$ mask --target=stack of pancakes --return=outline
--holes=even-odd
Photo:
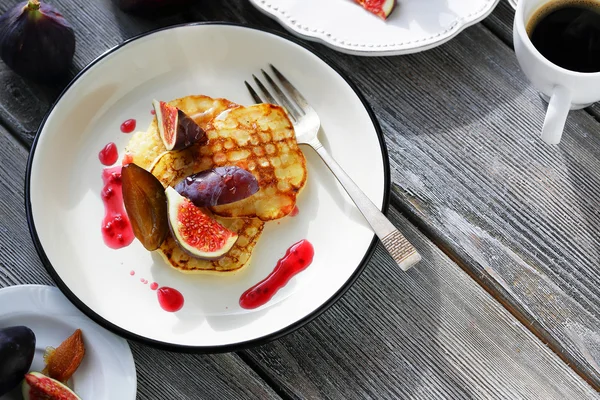
[[[230,204],[202,209],[227,228],[238,233],[239,237],[236,243],[226,255],[216,260],[205,260],[192,257],[180,248],[170,233],[158,250],[168,264],[179,271],[186,273],[224,273],[238,271],[249,263],[254,248],[262,232],[265,222],[285,217],[294,209],[297,196],[305,184],[307,176],[306,161],[296,141],[294,129],[284,109],[271,104],[261,104],[245,107],[226,100],[197,95],[173,100],[169,102],[190,116],[207,133],[208,143],[204,145],[196,144],[180,151],[167,151],[159,136],[156,117],[146,132],[135,132],[126,147],[126,152],[135,164],[151,172],[166,187],[175,185],[189,175],[215,167],[231,165],[246,169],[254,175],[259,185],[259,191],[246,199]]]

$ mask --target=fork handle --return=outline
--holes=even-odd
[[[395,227],[389,220],[366,195],[327,151],[321,143],[309,143],[316,151],[344,188],[365,218],[386,249],[401,269],[405,271],[421,260],[421,256],[414,247]]]

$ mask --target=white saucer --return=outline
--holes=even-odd
[[[450,40],[467,27],[479,22],[491,13],[500,0],[399,0],[396,7],[385,21],[365,10],[352,0],[249,0],[257,9],[276,20],[291,33],[304,39],[319,42],[338,51],[359,56],[391,56],[418,52],[438,46]]]

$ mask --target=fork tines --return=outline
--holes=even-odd
[[[272,89],[275,94],[274,96],[261,81],[254,75],[252,75],[255,83],[263,94],[262,98],[247,81],[244,82],[253,99],[258,103],[265,103],[278,104],[285,108],[294,122],[297,122],[299,118],[305,114],[302,108],[308,107],[308,102],[292,84],[273,65],[269,64],[273,72],[283,89],[283,91],[280,87],[268,73],[261,69],[263,75],[268,84]],[[290,98],[294,100],[299,107],[294,106]]]

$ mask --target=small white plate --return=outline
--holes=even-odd
[[[56,347],[78,328],[82,330],[86,352],[83,360],[71,379],[73,390],[83,399],[105,400],[124,399],[136,399],[137,383],[135,365],[128,343],[123,339],[97,325],[71,304],[57,288],[39,285],[21,285],[0,289],[0,329],[11,326],[22,325],[29,327],[36,335],[36,351],[30,371],[41,371],[44,367],[43,354],[47,346]],[[21,400],[20,387],[0,398],[2,400]]]
[[[499,0],[400,0],[388,19],[384,20],[368,12],[352,0],[249,0],[259,10],[277,20],[282,26],[295,35],[305,39],[319,42],[341,52],[362,56],[391,56],[418,52],[438,46],[453,38],[465,28],[480,21],[490,14]]]
[[[64,93],[42,124],[30,155],[26,187],[28,220],[36,247],[49,272],[66,295],[91,318],[111,330],[127,337],[164,348],[187,351],[226,351],[281,336],[311,319],[333,303],[351,284],[365,265],[374,247],[374,235],[357,209],[315,152],[307,147],[308,181],[298,199],[299,215],[267,223],[253,254],[250,265],[234,276],[185,275],[168,267],[160,257],[147,252],[137,239],[127,248],[113,250],[104,245],[101,235],[101,221],[105,211],[100,197],[102,167],[97,154],[109,142],[115,142],[121,155],[130,136],[119,131],[121,122],[135,117],[139,129],[146,129],[153,117],[150,113],[152,99],[172,99],[193,94],[227,98],[239,104],[254,103],[243,83],[271,62],[296,85],[320,115],[324,129],[321,138],[327,148],[376,205],[385,205],[389,191],[388,159],[380,129],[370,109],[348,81],[321,59],[305,48],[279,35],[230,24],[195,24],[168,28],[136,38],[112,50],[84,70]],[[292,279],[269,303],[258,309],[246,310],[239,306],[239,295],[269,274],[288,248],[301,239],[308,239],[316,249],[313,264]],[[174,314],[163,311],[151,286],[152,282],[177,289],[186,298],[183,308]]]

